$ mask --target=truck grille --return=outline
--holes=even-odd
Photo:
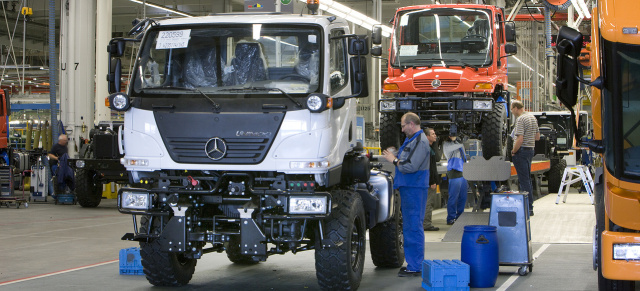
[[[156,124],[169,154],[174,161],[180,163],[203,164],[258,164],[264,159],[277,134],[285,114],[281,113],[232,113],[228,114],[155,112]],[[222,158],[215,160],[206,155],[205,145],[213,138],[221,138],[226,145],[226,152]]]
[[[220,136],[226,142],[227,148],[226,154],[222,159],[216,162],[232,164],[258,162],[263,158],[270,143],[270,140],[266,138],[245,138],[227,137],[227,138]],[[167,137],[167,148],[177,162],[190,163],[200,163],[204,162],[211,163],[215,161],[207,157],[205,151],[205,146],[209,139],[196,137],[189,138],[177,137]]]
[[[413,84],[414,82],[414,86],[416,89],[425,90],[450,90],[455,89],[459,86],[460,80],[458,79],[438,79],[441,81],[441,85],[437,88],[432,87],[432,83],[434,79],[414,79]]]

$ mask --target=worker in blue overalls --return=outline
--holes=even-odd
[[[463,145],[459,143],[456,136],[450,136],[448,141],[444,142],[443,147],[444,154],[448,161],[447,166],[448,193],[447,212],[448,214],[446,220],[448,225],[452,225],[464,211],[467,198],[468,183],[463,176],[463,165],[466,161],[466,154]]]
[[[407,267],[402,267],[398,273],[399,277],[407,277],[420,276],[424,257],[424,247],[425,243],[423,225],[429,185],[430,148],[428,139],[420,126],[421,122],[417,114],[410,112],[402,116],[401,121],[402,132],[406,135],[406,139],[398,150],[397,157],[392,148],[383,151],[384,158],[395,165],[394,189],[399,189],[403,219],[403,230],[405,258],[407,262]]]

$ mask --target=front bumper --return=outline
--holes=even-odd
[[[493,109],[493,99],[485,97],[480,98],[476,97],[465,97],[461,95],[456,95],[445,97],[424,97],[412,96],[389,98],[384,98],[379,101],[379,112],[422,112],[436,114],[458,112],[467,112],[471,111],[486,112],[491,112]]]
[[[640,280],[640,260],[613,260],[613,244],[640,244],[640,233],[629,233],[606,231],[602,231],[602,246],[601,250],[602,260],[602,264],[601,268],[603,276],[608,279],[615,280],[621,280],[636,281]]]

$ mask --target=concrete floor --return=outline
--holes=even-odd
[[[114,201],[104,199],[98,208],[86,209],[76,205],[55,205],[51,202],[30,203],[28,208],[0,208],[0,290],[146,290],[152,287],[143,276],[131,276],[119,275],[118,254],[120,249],[137,246],[136,243],[119,240],[123,234],[132,231],[131,216],[118,213]],[[526,276],[518,276],[516,267],[502,266],[495,287],[483,290],[597,290],[597,274],[592,268],[592,234],[595,223],[594,211],[587,194],[578,194],[574,189],[569,196],[566,203],[555,204],[556,195],[547,195],[534,202],[535,216],[531,217],[532,244],[535,261],[533,272]],[[312,251],[270,257],[267,262],[251,266],[233,265],[224,254],[208,254],[198,261],[195,273],[189,285],[181,288],[166,288],[170,290],[319,290],[315,276],[314,255]],[[397,269],[376,268],[368,255],[360,290],[422,290],[420,278],[397,278]],[[446,209],[437,209],[433,216],[434,225],[441,227],[439,232],[426,232],[425,259],[460,259],[460,242],[440,242],[451,226],[445,224]]]

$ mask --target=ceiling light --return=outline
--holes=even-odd
[[[193,15],[189,14],[173,9],[160,5],[148,2],[148,1],[143,2],[138,0],[129,0],[129,1],[140,4],[143,4],[147,6],[163,10],[168,12],[178,14],[187,17],[193,17]]]
[[[344,5],[332,0],[324,0],[320,2],[319,9],[327,12],[339,17],[344,18],[348,21],[360,26],[371,31],[374,25],[380,25],[382,29],[382,36],[388,37],[391,35],[392,29],[369,17]],[[306,2],[306,0],[298,0],[301,2]]]

